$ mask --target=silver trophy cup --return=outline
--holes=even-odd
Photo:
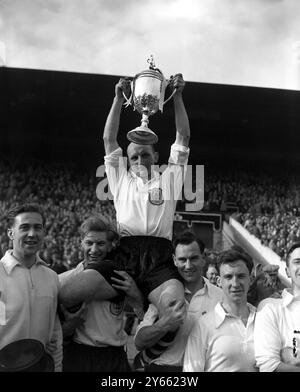
[[[150,116],[155,114],[159,109],[162,113],[164,104],[170,100],[176,91],[175,89],[168,99],[164,100],[165,92],[166,88],[170,82],[170,80],[166,80],[162,73],[155,65],[151,55],[147,62],[150,64],[149,69],[138,73],[131,82],[131,95],[128,99],[123,92],[125,100],[125,107],[131,105],[142,115],[141,124],[140,126],[128,132],[127,135],[128,140],[137,144],[141,144],[148,145],[157,143],[158,137],[148,126]]]

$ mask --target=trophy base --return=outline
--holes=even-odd
[[[137,144],[148,145],[156,144],[158,141],[158,137],[153,131],[148,128],[140,126],[132,130],[127,133],[127,139],[132,142]]]

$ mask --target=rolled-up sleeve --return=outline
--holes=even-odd
[[[280,353],[281,347],[281,339],[278,327],[278,322],[275,309],[273,308],[272,304],[266,304],[261,309],[259,308],[256,316],[254,332],[254,343],[256,364],[260,371],[261,372],[274,372],[281,363]]]
[[[178,144],[174,143],[171,147],[171,150],[169,160],[169,164],[182,165],[187,165],[190,150],[188,147]]]
[[[119,146],[117,149],[113,151],[109,154],[104,157],[105,169],[110,190],[114,197],[116,193],[118,191],[118,187],[120,180],[122,176],[127,173],[127,158],[122,156],[122,150]]]
[[[185,177],[186,173],[189,153],[189,149],[188,147],[177,144],[174,143],[171,147],[171,150],[167,169],[163,172],[162,176],[162,180],[165,198],[168,200],[178,200],[179,196],[181,192]]]

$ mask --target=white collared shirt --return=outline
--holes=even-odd
[[[177,201],[180,195],[184,180],[185,168],[186,167],[189,153],[189,148],[178,144],[172,144],[169,163],[165,171],[160,175],[156,172],[151,180],[144,183],[142,179],[130,170],[127,170],[126,158],[122,157],[122,148],[118,148],[105,157],[105,164],[107,177],[110,189],[114,197],[114,203],[116,211],[116,218],[119,225],[119,232],[121,236],[140,235],[146,235],[166,238],[172,240],[173,220]]]
[[[252,305],[247,304],[250,311],[246,327],[241,319],[231,314],[226,312],[219,302],[213,310],[197,320],[190,334],[186,348],[184,359],[184,367],[183,371],[188,372],[252,372],[256,371],[255,364],[253,334],[256,309]]]
[[[290,289],[284,289],[282,293],[282,298],[271,298],[261,301],[258,307],[257,317],[254,334],[255,340],[255,354],[258,368],[262,372],[274,372],[281,363],[280,354],[281,349],[285,347],[293,348],[293,338],[296,338],[297,346],[300,347],[300,334],[294,334],[295,330],[300,331],[300,299],[295,297],[291,294]]]
[[[81,344],[100,347],[113,346],[124,346],[127,342],[127,335],[124,329],[124,300],[117,303],[108,300],[104,301],[91,301],[86,304],[87,312],[85,322],[76,328],[73,338],[74,341]],[[77,265],[75,269],[59,274],[59,279],[62,286],[69,279],[76,274],[81,273],[84,269],[83,261]]]
[[[211,310],[223,297],[223,293],[221,289],[213,285],[205,278],[203,278],[205,282],[203,288],[197,291],[192,297],[190,303],[187,302],[187,315],[183,324],[180,328],[171,346],[157,358],[150,362],[160,365],[182,366],[184,353],[188,336],[194,324],[197,319]],[[152,304],[150,304],[142,322],[138,326],[136,332],[135,337],[140,329],[144,327],[153,325],[158,315],[157,308]],[[190,294],[189,290],[185,289],[185,294]]]
[[[11,250],[8,250],[0,261],[0,349],[14,341],[22,339],[36,339],[43,343],[45,347],[52,342],[53,344],[51,354],[55,363],[55,370],[61,370],[62,354],[62,332],[60,323],[57,314],[57,300],[59,288],[59,283],[57,274],[52,270],[37,256],[36,262],[28,269],[13,256]]]

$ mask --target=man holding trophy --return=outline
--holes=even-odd
[[[120,80],[115,87],[115,95],[112,106],[106,121],[103,137],[106,156],[105,163],[108,182],[113,196],[120,236],[120,246],[123,258],[118,268],[123,268],[132,275],[146,298],[157,307],[161,314],[167,306],[174,306],[178,303],[182,304],[180,317],[184,316],[184,292],[180,277],[172,259],[172,247],[173,219],[177,201],[183,185],[185,168],[188,160],[190,131],[189,122],[182,96],[185,83],[181,74],[172,77],[170,83],[173,88],[173,97],[175,113],[176,137],[175,142],[171,147],[168,167],[161,175],[156,171],[154,166],[158,160],[158,154],[153,147],[158,138],[147,126],[148,116],[156,112],[163,104],[163,94],[166,82],[162,74],[151,61],[150,70],[142,72],[135,77],[135,84],[131,85],[132,95],[135,108],[143,115],[142,126],[128,132],[127,137],[131,141],[127,149],[127,160],[122,156],[123,152],[117,141],[122,106],[130,91],[130,81],[126,78]],[[160,85],[156,88],[157,80]]]

